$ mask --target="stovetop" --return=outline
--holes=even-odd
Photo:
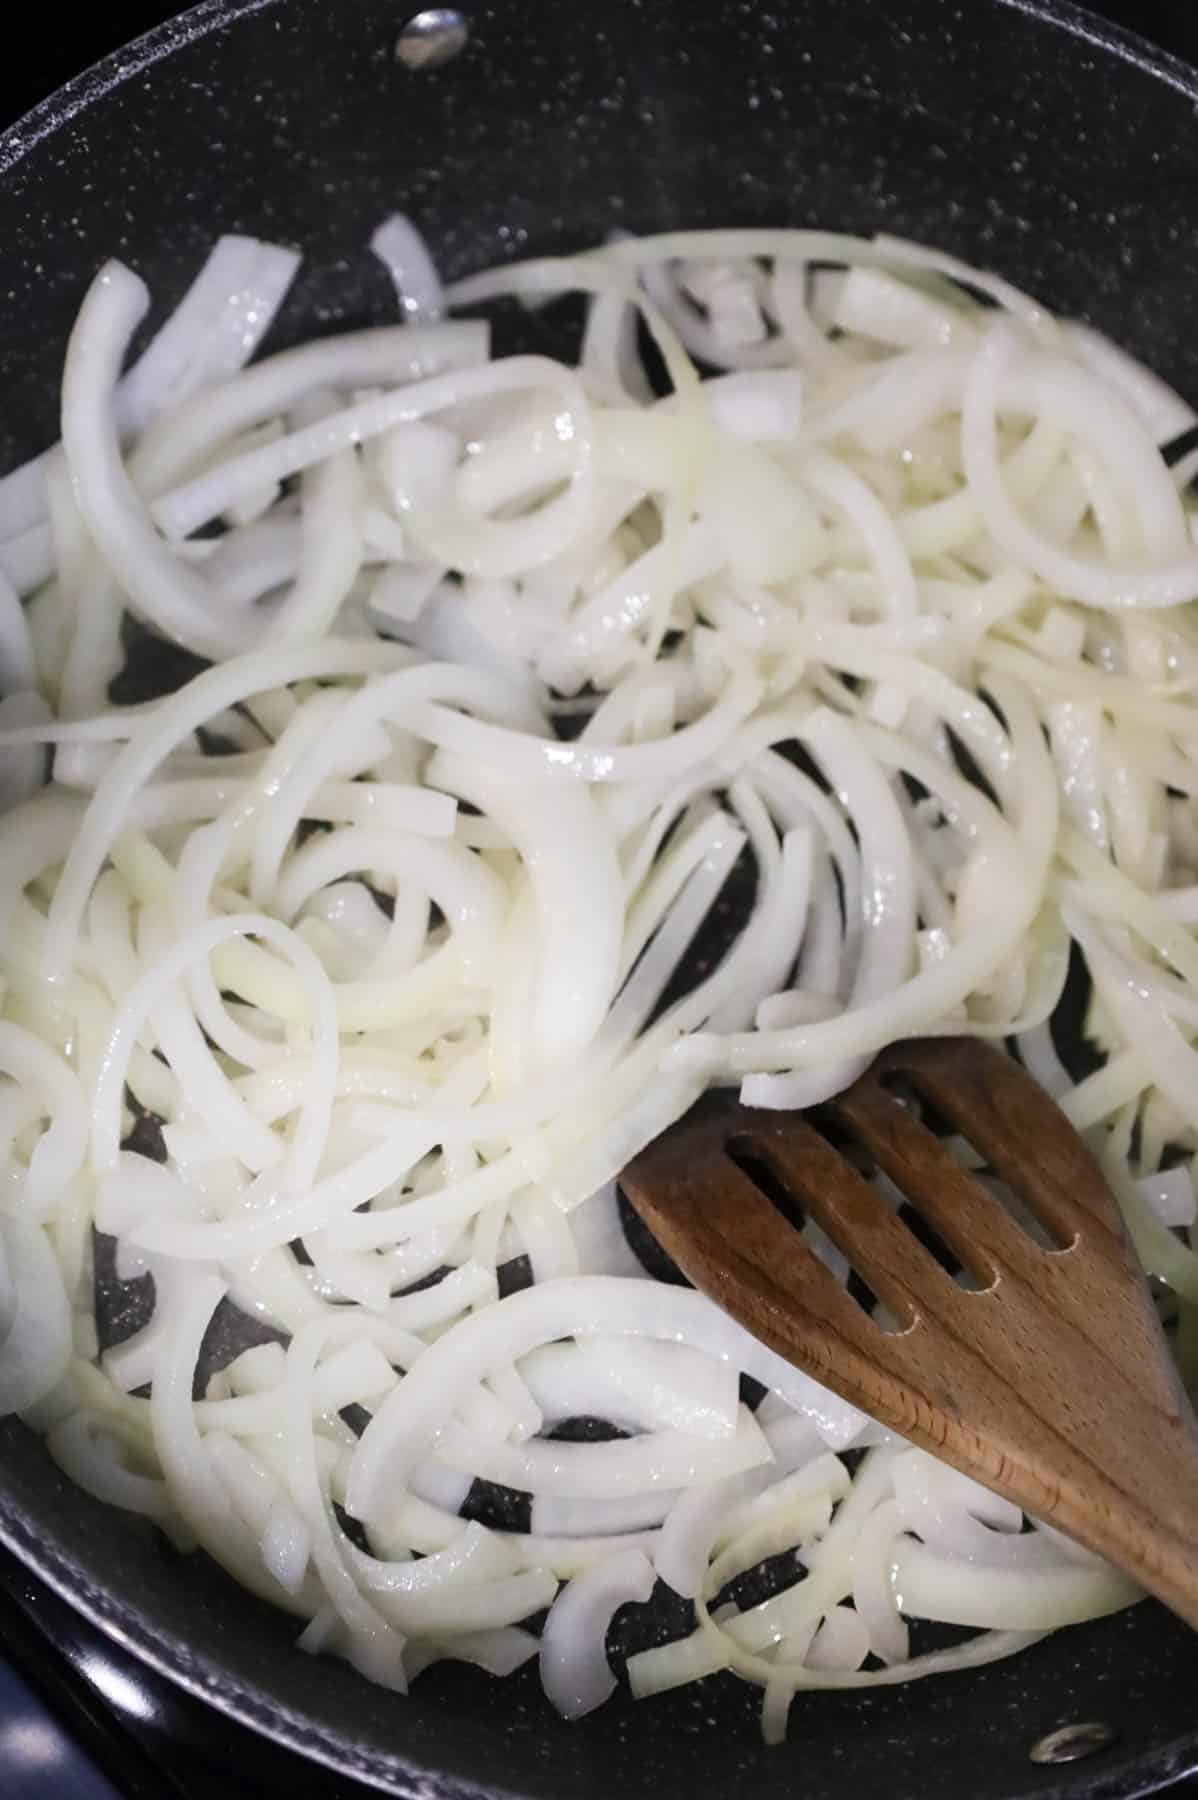
[[[225,1719],[151,1671],[98,1631],[0,1549],[0,1790],[4,1800],[229,1800],[231,1773],[238,1800],[262,1800],[285,1791],[293,1800],[365,1800],[372,1791],[308,1762]],[[118,0],[118,4],[73,14],[68,31],[52,13],[39,44],[37,22],[26,19],[27,39],[0,74],[0,128],[75,73],[179,9],[159,0]],[[1168,49],[1198,64],[1198,7],[1185,0],[1090,0],[1091,9],[1151,37]],[[1172,1787],[1170,1800],[1198,1800],[1198,1776]]]

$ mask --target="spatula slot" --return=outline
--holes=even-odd
[[[932,1222],[921,1213],[918,1204],[882,1166],[872,1147],[862,1140],[851,1124],[836,1115],[833,1104],[808,1114],[810,1121],[827,1141],[833,1144],[871,1185],[876,1188],[882,1200],[946,1273],[957,1279],[963,1270],[962,1260],[936,1230]],[[918,1119],[921,1104],[909,1086],[905,1094],[894,1094],[907,1111]],[[971,1168],[982,1160],[975,1154],[974,1162],[964,1161],[962,1166]],[[947,1136],[941,1139],[942,1147],[948,1149],[951,1142]]]
[[[975,1278],[965,1270],[961,1261],[914,1203],[906,1202],[900,1209],[897,1215],[900,1221],[923,1246],[945,1272],[964,1285],[973,1285]]]
[[[777,1124],[743,1134],[745,1151],[770,1171],[769,1180],[787,1196],[787,1207],[798,1207],[817,1224],[849,1265],[844,1289],[884,1332],[907,1332],[922,1311],[918,1293],[926,1282],[952,1281],[941,1261],[899,1215],[903,1197],[871,1179],[879,1170],[873,1154],[854,1129],[830,1107],[818,1109],[800,1118],[779,1116]]]
[[[1062,1233],[1055,1235],[1037,1216],[1020,1194],[989,1168],[979,1172],[979,1184],[983,1186],[992,1199],[1037,1247],[1049,1253],[1059,1253],[1072,1247],[1073,1237],[1061,1242]]]
[[[892,1213],[943,1270],[960,1286],[973,1291],[983,1291],[991,1285],[991,1269],[983,1264],[969,1270],[918,1204],[885,1170],[873,1151],[844,1119],[836,1116],[835,1103],[807,1114],[814,1126],[877,1191]],[[950,1151],[967,1173],[983,1163],[979,1153],[944,1120],[944,1136],[935,1131],[940,1147]],[[935,1127],[919,1117],[924,1106],[909,1086],[899,1100],[905,1112],[933,1131]]]
[[[1051,1253],[1067,1252],[1076,1241],[1076,1231],[1042,1181],[1006,1157],[1001,1169],[994,1165],[985,1145],[976,1142],[976,1121],[966,1116],[968,1109],[955,1106],[956,1094],[948,1098],[932,1092],[918,1069],[878,1070],[877,1085],[925,1126],[957,1163],[1038,1249]],[[1019,1120],[1019,1096],[1028,1077],[1018,1070],[1020,1087],[1011,1093],[1012,1123]],[[1004,1142],[1008,1149],[1011,1141],[1009,1123]]]
[[[885,1333],[896,1333],[907,1328],[898,1322],[889,1310],[881,1306],[877,1296],[862,1275],[851,1267],[846,1285],[846,1292]]]
[[[797,1232],[801,1232],[806,1222],[807,1214],[799,1199],[774,1168],[752,1136],[742,1133],[728,1139],[724,1147],[726,1155],[746,1175],[771,1203],[775,1209]]]
[[[818,1225],[825,1242],[849,1262],[848,1270],[837,1277],[849,1297],[885,1332],[899,1331],[904,1328],[880,1302],[869,1282],[853,1264],[850,1252],[839,1239],[835,1227],[830,1231],[816,1219],[814,1210],[804,1205],[793,1185],[775,1164],[771,1156],[769,1144],[750,1132],[735,1134],[724,1145],[725,1153],[795,1231],[806,1236],[805,1228]],[[838,1156],[843,1156],[846,1147],[857,1153],[858,1148],[844,1132],[834,1128],[834,1135],[821,1129],[823,1122],[808,1114],[808,1119]],[[806,1254],[817,1254],[807,1241],[801,1246]]]
[[[900,1106],[880,1086],[862,1082],[829,1104],[827,1111],[834,1117],[840,1134],[852,1134],[854,1162],[867,1189],[939,1271],[967,1292],[988,1291],[994,1284],[998,1270],[984,1245],[977,1244],[970,1221],[979,1204],[988,1211],[990,1201],[977,1189],[973,1173],[959,1168],[947,1146],[947,1141],[932,1134],[906,1106]],[[947,1207],[940,1191],[947,1177],[954,1195]]]

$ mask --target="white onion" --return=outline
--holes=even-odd
[[[370,248],[386,267],[395,287],[402,311],[408,320],[427,322],[441,317],[444,307],[444,296],[440,281],[424,240],[410,222],[402,214],[394,214],[377,228],[371,239]]]
[[[1196,1214],[1196,1202],[1193,1179],[1190,1173],[1183,1167],[1174,1167],[1143,1178],[1137,1184],[1138,1190],[1163,1224],[1171,1228],[1193,1226]]]
[[[592,1336],[578,1342],[548,1344],[521,1359],[519,1369],[544,1418],[552,1422],[583,1415],[602,1418],[632,1431],[671,1428],[714,1439],[730,1436],[736,1430],[738,1403],[736,1371],[730,1366],[683,1345],[638,1343]]]
[[[747,1410],[743,1409],[736,1434],[716,1440],[667,1429],[603,1443],[570,1443],[534,1441],[519,1446],[482,1440],[454,1422],[438,1438],[438,1455],[452,1467],[521,1491],[567,1499],[606,1499],[688,1487],[769,1462],[769,1447]]]
[[[70,1301],[51,1245],[41,1227],[18,1218],[0,1219],[0,1238],[3,1242],[6,1282],[16,1302],[0,1347],[0,1405],[5,1413],[24,1411],[44,1399],[64,1376],[71,1356],[72,1338]]]
[[[166,1531],[179,1550],[189,1550],[196,1544],[193,1535],[180,1523],[165,1481],[138,1473],[125,1458],[128,1450],[116,1419],[102,1413],[79,1410],[47,1433],[47,1448],[64,1472],[95,1498],[152,1519]]]
[[[541,1681],[548,1699],[565,1718],[578,1718],[602,1704],[615,1689],[615,1677],[607,1663],[604,1641],[614,1613],[624,1604],[648,1601],[654,1584],[653,1568],[641,1551],[633,1550],[619,1554],[574,1577],[562,1590],[550,1610],[542,1637],[540,1655]]]
[[[987,1626],[1002,1630],[1037,1631],[1098,1616],[1126,1607],[1140,1597],[1140,1590],[1126,1576],[1105,1566],[1038,1568],[1021,1575],[1010,1569],[998,1571],[961,1564],[958,1559],[948,1560],[909,1539],[896,1550],[893,1579],[897,1605],[920,1616],[954,1624],[976,1625],[984,1615]]]
[[[1196,1305],[1194,1095],[1198,1087],[1198,648],[1185,607],[1198,590],[1198,512],[1157,446],[1193,421],[1187,404],[1094,332],[1060,323],[1002,281],[914,245],[807,231],[678,233],[490,271],[445,291],[415,227],[397,214],[374,235],[406,322],[308,342],[245,368],[297,268],[292,252],[228,237],[129,373],[121,363],[149,295],[132,271],[109,263],[89,290],[66,356],[62,443],[0,481],[0,1410],[20,1410],[80,1485],[214,1555],[237,1580],[303,1621],[302,1648],[336,1654],[395,1692],[439,1657],[507,1674],[537,1652],[528,1617],[546,1607],[542,1684],[567,1717],[607,1700],[610,1618],[662,1579],[695,1608],[694,1631],[629,1659],[638,1697],[730,1669],[763,1688],[763,1732],[778,1741],[798,1689],[868,1687],[985,1665],[1056,1627],[1130,1604],[1135,1590],[1098,1559],[877,1426],[743,1331],[700,1294],[650,1278],[625,1234],[616,1183],[626,1163],[718,1081],[754,1105],[801,1106],[832,1096],[896,1037],[953,1031],[1009,1040],[1099,1152],[1145,1266]],[[533,305],[572,288],[591,306],[576,367],[540,355],[491,359],[486,325],[440,318],[445,306],[513,295]],[[125,612],[215,664],[160,700],[114,704]],[[1075,1085],[1050,1032],[1075,944],[1095,985],[1087,1032],[1107,1061]],[[141,1330],[98,1353],[94,1263],[153,1280],[154,1309]],[[211,1370],[209,1328],[222,1298],[284,1336]],[[460,1517],[477,1477],[529,1496],[531,1531],[498,1532]],[[911,1657],[907,1618],[949,1621],[979,1634],[949,1650]],[[742,1610],[727,1586],[766,1559],[791,1585]],[[576,1443],[547,1434],[583,1415],[629,1434]],[[638,348],[645,327],[672,391],[655,399]],[[809,1224],[808,1246],[842,1282],[846,1260]],[[744,1375],[768,1389],[755,1416],[739,1400]],[[161,1120],[162,1166],[133,1149],[155,1131]]]

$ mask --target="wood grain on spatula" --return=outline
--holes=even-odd
[[[1100,1167],[1059,1109],[1013,1060],[977,1039],[928,1039],[894,1046],[814,1120],[799,1114],[746,1109],[725,1094],[712,1096],[635,1158],[620,1180],[629,1201],[686,1275],[771,1348],[889,1427],[1106,1557],[1198,1627],[1198,1429],[1175,1370],[1143,1275]],[[929,1104],[970,1142],[1037,1221],[1034,1236],[911,1110],[902,1087]],[[878,1319],[865,1310],[815,1255],[766,1189],[780,1193],[820,1225],[886,1310]],[[868,1154],[963,1267],[974,1286],[955,1280],[843,1151],[851,1141]]]

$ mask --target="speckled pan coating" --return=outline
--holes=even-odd
[[[509,255],[585,245],[613,228],[788,222],[903,231],[991,265],[1115,334],[1198,401],[1198,87],[1190,72],[1066,7],[979,0],[769,0],[514,0],[471,8],[474,38],[461,59],[432,75],[401,70],[391,52],[406,11],[376,0],[212,0],[80,80],[0,140],[0,469],[51,436],[62,341],[87,279],[106,254],[126,255],[171,305],[217,230],[243,228],[305,246],[311,260],[283,333],[292,338],[380,312],[387,288],[360,249],[383,211],[400,204],[418,220],[451,275]],[[726,1677],[638,1707],[620,1703],[571,1728],[551,1719],[532,1672],[498,1685],[463,1670],[432,1671],[406,1703],[369,1686],[346,1668],[292,1652],[290,1623],[233,1588],[201,1558],[180,1559],[153,1532],[86,1499],[57,1473],[34,1438],[11,1421],[0,1428],[0,1535],[68,1597],[157,1666],[239,1718],[356,1777],[403,1796],[645,1800],[690,1794],[763,1800],[1006,1800],[1035,1795],[1113,1800],[1149,1792],[1198,1760],[1194,1638],[1153,1607],[1067,1634],[986,1674],[798,1703],[787,1750],[765,1753],[756,1738],[756,1694]],[[1026,1749],[1048,1728],[1082,1718],[1118,1726],[1118,1747],[1071,1772],[1031,1766]]]

